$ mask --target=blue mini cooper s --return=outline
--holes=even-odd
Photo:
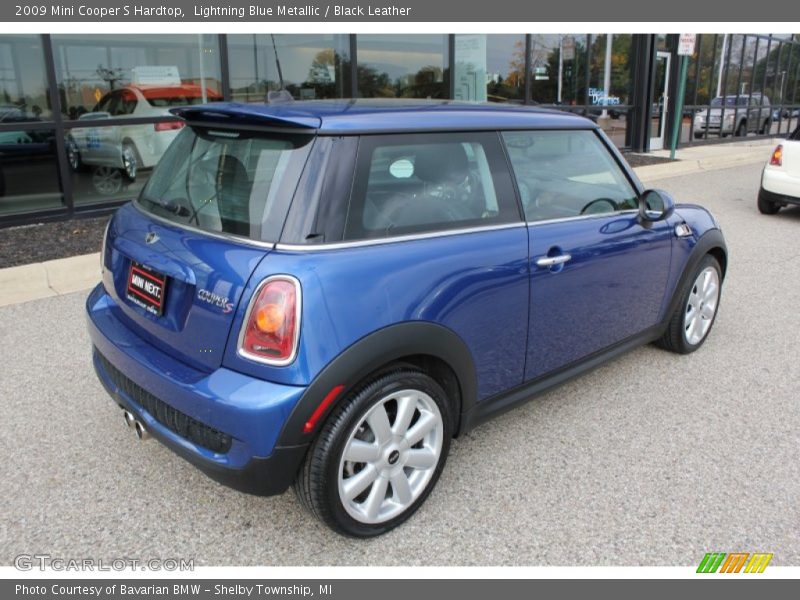
[[[293,485],[302,504],[334,530],[353,536],[375,536],[403,523],[424,502],[442,472],[452,438],[556,385],[637,346],[654,342],[675,353],[692,353],[704,343],[714,323],[727,262],[726,244],[714,217],[698,205],[676,205],[664,191],[645,190],[613,145],[593,122],[571,114],[521,107],[431,102],[341,101],[252,104],[220,103],[172,110],[185,123],[136,200],[116,211],[103,241],[101,281],[86,302],[96,374],[139,437],[154,437],[220,482],[249,493],[275,495]]]

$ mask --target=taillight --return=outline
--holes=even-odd
[[[301,305],[301,292],[299,282],[292,277],[280,275],[266,278],[258,288],[248,308],[239,338],[239,353],[248,358],[267,364],[279,366],[291,363],[295,357],[299,337]]]
[[[154,130],[158,132],[159,131],[165,131],[181,129],[186,124],[182,121],[169,121],[165,122],[159,122],[154,124]]]
[[[783,149],[782,145],[778,145],[773,152],[770,160],[769,164],[773,166],[782,166],[782,151]]]

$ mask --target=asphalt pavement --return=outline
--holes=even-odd
[[[652,347],[640,348],[493,421],[454,442],[444,474],[429,500],[409,522],[385,536],[365,542],[335,535],[303,511],[291,492],[275,498],[250,497],[218,485],[155,441],[139,442],[93,375],[83,313],[84,291],[0,308],[0,434],[2,502],[0,513],[0,564],[12,564],[16,555],[42,553],[65,558],[191,558],[199,565],[694,565],[708,552],[774,552],[773,565],[800,565],[800,366],[800,310],[799,208],[784,210],[772,218],[758,214],[755,204],[761,165],[747,165],[731,169],[696,173],[653,182],[682,201],[702,203],[717,215],[730,246],[730,265],[717,322],[704,348],[690,356],[677,356]]]

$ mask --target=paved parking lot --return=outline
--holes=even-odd
[[[800,565],[800,411],[799,407],[800,293],[800,209],[785,210],[775,217],[759,216],[755,207],[760,165],[669,178],[656,183],[682,200],[702,202],[717,214],[729,242],[731,261],[718,320],[709,341],[700,352],[682,358],[651,347],[642,348],[483,426],[454,443],[446,471],[426,504],[407,524],[378,540],[358,541],[338,537],[309,517],[290,493],[274,498],[250,497],[217,485],[156,442],[139,442],[93,376],[83,318],[84,292],[0,308],[0,433],[2,505],[0,512],[0,564],[11,564],[17,554],[45,553],[68,558],[194,558],[197,564],[254,565],[354,564],[403,565],[696,565],[705,551],[773,551],[773,564]]]

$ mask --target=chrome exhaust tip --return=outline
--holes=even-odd
[[[126,425],[130,428],[134,428],[135,426],[136,420],[134,416],[131,412],[127,410],[123,410],[123,414]]]
[[[138,438],[142,441],[144,441],[150,438],[150,434],[149,433],[144,426],[140,421],[135,421],[135,430]]]

